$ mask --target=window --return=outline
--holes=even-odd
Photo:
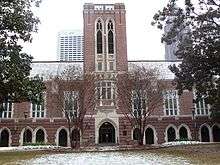
[[[178,105],[179,107],[178,102],[178,95],[176,90],[167,90],[169,91],[165,91],[164,94],[164,103],[165,115],[169,116],[173,116],[178,115],[179,108]]]
[[[196,115],[208,115],[209,113],[209,105],[205,103],[205,98],[201,98],[195,105],[196,111]]]
[[[74,91],[65,91],[64,94],[64,108],[66,115],[68,115],[72,117],[77,117],[78,115],[78,101],[79,95],[78,97],[78,92]]]
[[[109,62],[109,70],[112,71],[114,70],[114,63],[113,62]]]
[[[45,117],[45,94],[43,97],[43,100],[41,104],[32,103],[31,106],[31,117],[34,118],[41,118]]]
[[[97,54],[102,54],[102,33],[103,32],[99,31],[97,33]]]
[[[114,83],[112,82],[99,82],[97,87],[97,91],[98,99],[113,99],[115,98],[114,87]]]
[[[103,49],[102,46],[103,48],[102,41],[103,43],[102,39],[103,41],[102,36],[102,25],[101,20],[98,20],[97,24],[96,25],[96,38],[97,46],[96,44],[97,50],[97,54],[102,54],[103,50]]]
[[[102,62],[98,62],[98,71],[102,71]]]
[[[133,106],[132,104],[134,116],[137,117],[141,116],[146,109],[146,98],[143,98],[140,94],[136,94],[138,93],[134,91],[132,93],[132,100]]]
[[[109,21],[107,27],[108,25],[108,53],[110,54],[114,54],[114,38],[113,31],[114,25],[113,27],[113,23],[111,20]]]
[[[0,118],[12,118],[12,103],[10,102],[6,102],[1,105],[3,106],[0,106],[1,110],[0,108]]]

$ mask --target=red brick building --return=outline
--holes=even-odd
[[[73,103],[72,114],[77,113],[78,102],[74,102],[74,96],[78,95],[77,91],[80,87],[81,82],[77,81],[65,88],[63,88],[61,93],[57,92],[58,85],[51,77],[63,71],[67,66],[78,66],[82,68],[85,74],[90,74],[101,75],[101,80],[96,87],[98,92],[102,95],[95,107],[87,110],[83,121],[83,125],[88,125],[83,130],[79,130],[79,139],[82,146],[95,145],[99,144],[103,145],[112,144],[119,145],[136,144],[136,128],[132,127],[120,110],[123,106],[117,104],[117,98],[115,95],[115,85],[114,80],[115,76],[125,73],[129,70],[129,65],[134,63],[149,66],[156,66],[161,69],[167,81],[172,82],[173,76],[167,68],[172,62],[158,61],[127,61],[126,22],[126,13],[124,4],[119,3],[115,4],[85,4],[83,13],[84,17],[84,63],[68,62],[37,62],[33,63],[33,69],[31,75],[39,74],[45,78],[46,90],[44,93],[44,102],[41,106],[25,102],[23,103],[4,103],[5,110],[0,115],[0,146],[13,146],[22,145],[26,142],[34,143],[40,142],[64,146],[70,146],[70,141],[69,134],[75,131],[74,126],[69,129],[67,121],[63,112],[60,108],[65,100],[65,98],[69,98],[73,99]],[[193,103],[194,92],[184,91],[182,95],[178,96],[177,91],[171,86],[165,93],[163,98],[164,104],[155,111],[149,118],[144,135],[144,144],[158,144],[179,139],[195,139],[201,141],[220,141],[220,125],[218,121],[213,121],[210,117],[209,107],[203,100],[196,104]],[[88,102],[88,97],[85,97],[84,103]],[[191,114],[194,109],[194,115]],[[73,135],[77,135],[76,131]]]

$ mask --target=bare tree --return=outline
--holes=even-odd
[[[141,66],[134,65],[131,71],[124,74],[119,74],[117,78],[117,89],[118,105],[121,112],[126,118],[130,123],[133,128],[137,128],[138,131],[136,135],[136,139],[139,145],[143,145],[143,142],[145,129],[148,123],[148,119],[154,111],[163,105],[163,90],[165,89],[165,85],[163,81],[160,76],[159,70],[156,68],[148,68]]]
[[[92,117],[92,113],[88,113],[91,115],[87,115],[88,110],[89,111],[90,111],[94,110],[95,106],[95,78],[96,77],[91,74],[83,74],[82,68],[81,68],[77,66],[68,66],[63,70],[61,74],[56,76],[53,81],[55,82],[56,86],[57,93],[56,97],[58,102],[56,104],[58,109],[61,110],[65,118],[66,118],[69,132],[69,136],[70,140],[71,148],[76,148],[80,147],[80,140],[83,135],[84,131],[85,130],[86,130],[88,126],[88,122],[85,122],[85,117],[90,118]],[[71,129],[74,128],[74,130]]]

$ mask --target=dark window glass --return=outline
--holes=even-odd
[[[102,33],[103,32],[99,31],[97,33],[97,53],[100,54],[103,52],[102,47]]]
[[[100,62],[98,62],[98,71],[101,71],[102,69],[102,63]]]
[[[114,54],[114,44],[113,33],[114,32],[110,31],[108,33],[108,53],[110,54]]]
[[[107,99],[111,99],[111,88],[107,88]]]

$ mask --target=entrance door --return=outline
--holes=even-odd
[[[9,145],[9,134],[7,130],[3,130],[1,133],[0,140],[0,147],[8,147]]]
[[[174,128],[172,127],[170,127],[167,131],[168,142],[170,142],[175,141],[176,137],[176,133]]]
[[[39,143],[44,143],[45,141],[45,135],[43,130],[41,129],[39,129],[36,133],[36,142]]]
[[[204,142],[210,142],[209,129],[205,126],[204,125],[201,129],[201,141]]]
[[[65,129],[61,129],[63,130],[60,130],[59,135],[59,146],[67,147],[67,133]]]
[[[28,129],[26,129],[23,134],[23,145],[25,145],[27,143],[32,143],[32,132]]]
[[[188,138],[188,133],[186,128],[182,126],[179,130],[179,133],[180,139],[185,140],[189,139]]]
[[[103,123],[99,129],[99,143],[115,143],[115,129],[113,125],[108,122],[104,122],[106,123]]]
[[[145,138],[146,144],[154,144],[154,132],[152,128],[147,128],[145,132]]]

